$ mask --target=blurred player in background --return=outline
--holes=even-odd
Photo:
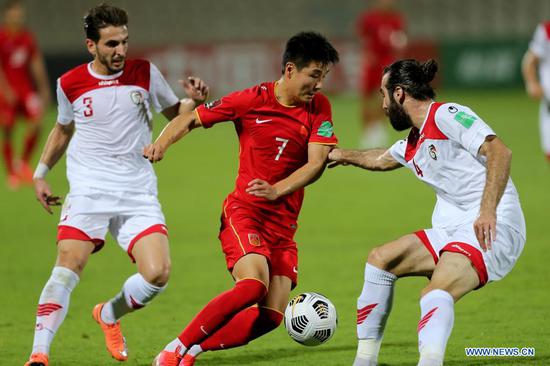
[[[7,172],[8,188],[15,189],[22,183],[32,184],[32,171],[30,167],[32,155],[39,140],[39,135],[44,109],[48,106],[51,96],[43,58],[30,31],[25,28],[25,9],[21,1],[11,0],[4,5],[3,12],[3,24],[0,30],[0,123],[3,134],[3,157]],[[15,158],[12,136],[16,118],[20,115],[24,116],[28,124],[20,160]]]
[[[539,120],[542,147],[547,159],[550,163],[550,21],[546,21],[538,25],[531,41],[529,47],[524,56],[522,67],[523,75],[527,92],[530,97],[540,101]]]
[[[410,234],[376,248],[370,252],[366,266],[364,287],[357,303],[357,332],[359,343],[354,366],[376,366],[385,325],[391,310],[394,284],[398,278],[409,276],[427,276],[431,281],[422,291],[420,300],[421,316],[417,329],[420,355],[418,366],[442,366],[447,342],[452,330],[454,319],[454,303],[471,291],[482,287],[488,282],[500,280],[512,270],[524,246],[526,235],[525,223],[517,192],[510,178],[511,152],[484,121],[469,108],[458,104],[434,102],[435,93],[430,84],[437,70],[437,64],[432,59],[423,64],[415,60],[400,60],[385,69],[380,88],[383,98],[383,108],[395,130],[402,131],[410,128],[408,138],[396,142],[390,149],[350,150],[333,149],[328,157],[337,164],[349,164],[373,171],[388,171],[404,166],[412,170],[417,177],[436,190],[437,201],[432,218],[433,227]],[[401,191],[406,194],[407,187],[403,186]]]
[[[240,143],[239,170],[235,190],[227,197],[223,205],[219,238],[226,258],[227,266],[235,281],[234,287],[211,300],[188,325],[154,360],[153,365],[177,366],[182,358],[185,366],[193,365],[198,353],[241,346],[277,328],[281,322],[291,289],[296,286],[298,269],[297,248],[294,238],[305,186],[312,183],[322,175],[330,148],[338,142],[333,132],[331,107],[327,98],[320,93],[325,77],[334,63],[338,62],[338,53],[322,35],[310,31],[293,36],[287,43],[282,62],[282,77],[277,81],[263,83],[246,90],[234,92],[216,101],[200,106],[193,112],[180,115],[169,124],[154,143],[145,149],[144,154],[153,162],[160,160],[168,147],[198,125],[207,128],[224,121],[233,121]]]
[[[119,320],[125,314],[144,307],[165,288],[170,272],[169,251],[165,221],[157,196],[157,180],[151,164],[142,157],[143,148],[152,141],[152,107],[170,120],[182,112],[191,111],[206,98],[207,88],[199,79],[190,78],[183,86],[191,99],[185,99],[180,102],[157,68],[146,60],[126,60],[128,44],[127,13],[121,9],[103,4],[91,9],[84,19],[87,49],[94,57],[92,62],[78,66],[60,77],[57,84],[58,114],[57,122],[49,136],[34,176],[36,196],[45,209],[51,214],[51,205],[58,205],[60,198],[52,195],[49,185],[45,180],[46,173],[58,162],[67,148],[67,175],[71,189],[64,203],[58,228],[58,254],[56,263],[39,299],[33,348],[27,366],[47,366],[50,345],[68,310],[69,299],[91,254],[102,248],[107,230],[137,265],[137,273],[128,278],[117,295],[109,301],[94,306],[92,314],[104,333],[108,351],[116,360],[125,361],[128,355]]]
[[[379,82],[383,72],[383,68],[399,58],[407,43],[407,38],[405,32],[405,21],[402,15],[395,8],[395,0],[376,0],[375,6],[361,14],[356,25],[357,32],[361,42],[362,61],[361,66],[361,77],[362,131],[359,144],[363,148],[370,148],[386,146],[387,142],[387,135],[383,112],[380,107],[378,97]]]

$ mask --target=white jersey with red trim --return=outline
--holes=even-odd
[[[540,81],[543,88],[546,101],[550,101],[550,21],[542,23],[537,26],[532,39],[529,45],[529,49],[539,58],[539,67],[538,69]]]
[[[116,74],[107,76],[97,74],[92,70],[91,63],[78,66],[59,78],[57,84],[58,114],[58,123],[66,125],[75,122],[75,133],[67,150],[67,174],[72,194],[86,194],[92,188],[108,191],[121,191],[157,194],[157,182],[151,163],[142,156],[142,149],[152,141],[152,107],[158,112],[178,103],[178,99],[159,71],[152,63],[142,60],[127,60],[124,69]]]
[[[486,158],[478,153],[487,136],[496,135],[490,127],[468,107],[453,103],[432,103],[425,120],[420,130],[413,127],[408,137],[395,143],[390,149],[392,156],[400,163],[415,172],[416,176],[434,189],[438,197],[432,218],[433,228],[451,229],[473,221],[477,218],[486,179]],[[517,192],[510,178],[497,208],[497,220],[507,224],[525,236],[525,223]]]

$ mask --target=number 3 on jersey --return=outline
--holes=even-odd
[[[83,103],[85,107],[84,113],[82,114],[86,117],[90,117],[93,116],[92,102],[92,98],[90,97],[87,97],[83,98]]]
[[[278,161],[284,150],[289,140],[284,138],[276,137],[275,140],[282,143],[278,148],[279,151],[275,158],[276,161]]]

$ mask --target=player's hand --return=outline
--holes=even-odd
[[[333,168],[340,165],[346,166],[348,163],[342,161],[343,159],[343,150],[338,148],[333,148],[329,153],[328,157],[329,163],[328,168]]]
[[[532,98],[538,100],[542,99],[544,95],[544,92],[542,86],[537,82],[529,82],[531,83],[527,83],[526,88],[528,95]]]
[[[48,183],[44,179],[36,178],[32,181],[34,181],[35,194],[37,199],[43,207],[48,213],[53,214],[52,210],[50,206],[61,206],[61,196],[52,196],[51,190]]]
[[[199,78],[190,76],[185,80],[179,80],[179,81],[188,97],[194,101],[197,106],[205,102],[208,96],[209,88],[204,81]]]
[[[167,149],[162,147],[159,143],[154,143],[148,145],[144,147],[143,153],[143,157],[147,159],[152,163],[154,163],[160,161],[164,156],[166,150]]]
[[[258,197],[262,197],[266,199],[271,201],[275,200],[280,197],[276,188],[265,181],[260,179],[254,179],[248,183],[248,188],[246,188],[246,192],[254,196]]]
[[[477,239],[483,251],[492,250],[492,244],[496,238],[496,213],[492,212],[490,213],[480,212],[479,216],[474,223],[474,231]]]

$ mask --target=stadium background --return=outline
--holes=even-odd
[[[447,365],[550,365],[549,261],[548,238],[550,168],[539,149],[537,119],[538,105],[524,95],[519,68],[522,55],[538,21],[550,18],[550,1],[538,0],[403,0],[398,4],[406,16],[411,44],[410,55],[436,58],[441,64],[438,98],[468,105],[484,118],[514,151],[512,175],[521,196],[528,227],[528,244],[516,268],[507,279],[466,297],[456,307],[455,328],[447,349]],[[189,72],[200,76],[212,85],[212,97],[268,79],[278,79],[280,54],[285,40],[296,31],[314,29],[327,35],[337,46],[343,59],[327,84],[333,106],[336,132],[343,147],[355,147],[359,137],[359,107],[356,92],[358,46],[353,32],[356,17],[368,2],[360,0],[325,0],[269,1],[265,0],[163,1],[110,1],[126,9],[130,17],[130,55],[147,57],[156,62],[180,95],[176,80]],[[308,189],[297,238],[300,250],[300,283],[296,291],[319,291],[333,300],[340,314],[339,331],[327,345],[311,349],[293,343],[282,328],[242,349],[205,354],[196,365],[279,365],[295,363],[306,365],[350,365],[355,351],[355,300],[361,288],[364,261],[370,248],[404,234],[429,225],[434,196],[405,169],[380,175],[348,168],[337,168]],[[196,131],[174,149],[157,167],[161,202],[170,228],[173,264],[173,272],[169,289],[149,308],[125,318],[123,325],[132,355],[128,365],[147,365],[160,347],[175,336],[204,302],[230,285],[217,239],[218,219],[223,197],[232,189],[236,168],[237,141],[229,124],[206,131]],[[30,350],[36,301],[55,259],[54,239],[57,213],[50,217],[41,210],[28,187],[12,193],[0,187],[1,220],[0,271],[0,365],[22,365]],[[117,292],[124,279],[135,270],[109,236],[105,250],[93,256],[71,301],[71,310],[52,347],[53,365],[114,365],[104,350],[102,336],[89,316],[93,305]],[[96,1],[30,0],[27,4],[29,27],[34,31],[45,56],[50,78],[54,81],[65,70],[90,59],[85,51],[81,17]],[[419,318],[418,295],[425,279],[400,280],[380,357],[381,365],[413,365],[416,358],[416,324]],[[535,358],[465,358],[464,347],[536,347]],[[68,190],[62,161],[48,177],[55,192],[64,195]],[[56,120],[53,106],[44,123],[47,132]],[[156,118],[156,134],[165,122]]]

